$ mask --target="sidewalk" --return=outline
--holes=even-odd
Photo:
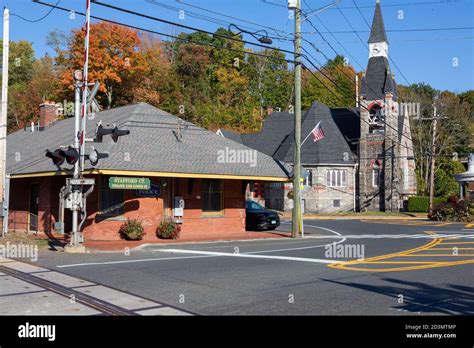
[[[244,231],[240,233],[232,233],[223,231],[218,234],[214,233],[188,233],[176,240],[166,240],[162,239],[134,241],[116,240],[111,241],[95,240],[86,240],[84,244],[87,248],[102,251],[122,251],[126,248],[133,249],[145,244],[177,244],[201,242],[215,242],[220,241],[245,240],[275,238],[289,238],[291,233],[287,232],[274,231],[270,232],[269,231],[255,232]]]
[[[106,286],[74,277],[31,264],[17,261],[6,258],[0,258],[0,315],[128,315],[133,316],[142,315],[191,315],[193,314],[178,309],[173,306],[151,300]]]
[[[309,220],[424,220],[428,221],[427,213],[359,213],[347,212],[349,213],[325,214],[316,214],[312,213],[304,214],[303,218]],[[292,215],[291,211],[286,211],[282,213],[280,211],[279,213],[282,219],[291,219]]]

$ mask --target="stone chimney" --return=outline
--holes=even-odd
[[[52,102],[47,101],[41,104],[40,103],[40,108],[39,125],[40,129],[47,127],[55,123],[58,119],[58,112],[59,104]]]
[[[266,108],[267,114],[268,116],[272,114],[274,110],[273,107],[274,106],[267,106]]]

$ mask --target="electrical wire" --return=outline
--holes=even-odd
[[[40,18],[35,20],[31,20],[14,13],[11,13],[10,15],[21,19],[28,22],[32,23],[36,23],[41,21],[48,17],[52,12],[59,4],[62,0],[58,0],[54,6],[44,15]],[[36,0],[34,0],[32,1],[36,2]]]

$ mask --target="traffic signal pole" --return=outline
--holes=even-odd
[[[296,6],[294,10],[295,18],[295,38],[294,45],[295,65],[294,69],[295,83],[295,108],[294,131],[294,151],[293,184],[293,196],[292,225],[292,237],[297,238],[301,236],[302,228],[301,203],[300,179],[301,175],[301,92],[301,5],[300,0],[296,0]]]

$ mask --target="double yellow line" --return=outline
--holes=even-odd
[[[434,247],[440,244],[474,244],[474,242],[442,243],[445,239],[443,238],[436,238],[428,243],[419,247],[394,253],[386,254],[365,259],[329,264],[328,267],[339,269],[372,272],[390,272],[416,270],[431,268],[444,267],[465,264],[474,263],[474,259],[444,262],[440,261],[387,261],[385,260],[402,257],[436,256],[461,256],[474,256],[474,255],[470,254],[453,255],[449,254],[421,254],[415,255],[416,253],[427,250],[452,250],[452,248],[436,248]],[[387,265],[394,265],[399,264],[411,266],[406,266],[386,268],[355,267],[358,265],[378,265],[376,264]],[[436,233],[429,231],[424,232],[431,235],[437,234]],[[473,248],[460,248],[458,250],[470,250]]]

